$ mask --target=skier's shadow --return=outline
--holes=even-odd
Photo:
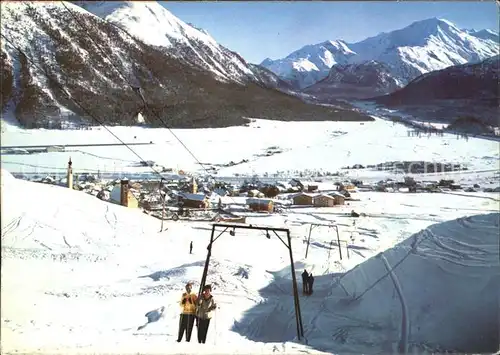
[[[275,342],[282,343],[295,340],[296,336],[293,290],[293,286],[288,266],[282,270],[271,273],[276,277],[271,283],[259,291],[260,296],[266,300],[246,311],[240,321],[234,321],[231,330],[253,341],[260,342],[271,343]],[[338,274],[332,274],[325,275],[315,275],[315,289],[313,295],[305,296],[302,293],[302,282],[298,273],[297,276],[297,285],[300,289],[299,294],[303,321],[306,325],[309,320],[311,312],[315,314],[321,303],[331,290],[331,286],[332,278]],[[295,265],[297,271],[303,264],[298,262]]]
[[[162,316],[165,309],[165,308],[163,305],[162,307],[152,310],[146,313],[145,316],[147,318],[147,322],[144,324],[138,327],[137,330],[140,330],[146,327],[148,324],[156,322],[161,319]]]

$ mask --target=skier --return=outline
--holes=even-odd
[[[310,296],[313,292],[313,288],[314,278],[312,274],[313,273],[310,273],[308,279],[307,278],[308,288],[308,293]]]
[[[202,293],[202,297],[198,301],[197,316],[198,338],[199,343],[205,343],[210,322],[212,315],[212,311],[216,309],[217,306],[211,294],[211,285],[204,285]]]
[[[182,310],[180,317],[179,324],[179,330],[177,342],[181,341],[185,330],[186,332],[186,341],[190,342],[192,330],[194,323],[196,315],[196,306],[197,296],[191,292],[192,288],[192,283],[188,282],[185,287],[186,292],[182,294],[181,302],[180,303]]]
[[[303,293],[304,295],[308,294],[308,275],[309,275],[306,269],[305,268],[302,274],[301,273],[302,278],[303,288]]]
[[[193,247],[193,243],[191,240],[190,245],[190,254],[192,254]]]

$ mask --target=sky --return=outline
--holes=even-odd
[[[348,42],[356,42],[375,35],[405,27],[415,21],[435,17],[447,19],[461,28],[488,29],[498,31],[499,23],[497,6],[494,1],[454,2],[443,1],[429,2],[409,2],[405,1],[373,2],[356,1],[348,2],[311,1],[289,2],[238,1],[202,2],[185,2],[169,1],[161,2],[163,6],[183,21],[204,29],[222,45],[238,53],[249,62],[259,64],[266,58],[277,59],[282,58],[306,45],[318,43],[328,40],[342,39]]]

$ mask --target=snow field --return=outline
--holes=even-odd
[[[340,169],[344,166],[377,164],[392,161],[423,161],[462,164],[467,167],[468,171],[433,174],[432,179],[449,178],[458,180],[474,178],[479,175],[491,174],[498,169],[499,154],[498,142],[476,139],[462,140],[453,135],[435,136],[418,138],[408,137],[406,127],[378,119],[364,124],[340,122],[287,122],[263,120],[258,119],[247,127],[199,130],[193,129],[179,129],[174,132],[207,168],[212,164],[224,164],[249,159],[248,163],[227,167],[221,167],[217,176],[272,174],[279,172],[285,176],[297,175],[301,171],[344,172],[355,178],[371,180],[387,177],[402,179],[402,174],[392,171],[383,172],[364,169],[345,171]],[[131,172],[152,172],[148,167],[133,167],[140,159],[124,146],[111,147],[83,147],[64,152],[56,152],[25,155],[2,155],[2,165],[11,171],[30,173],[65,172],[68,158],[72,158],[74,171],[113,172],[125,175]],[[175,169],[204,172],[193,158],[167,130],[123,127],[111,127],[112,131],[125,142],[151,142],[155,145],[131,146],[144,160],[152,160],[162,166]],[[3,146],[17,145],[68,144],[88,143],[90,138],[95,143],[118,143],[104,127],[88,131],[48,131],[42,130],[26,131],[10,127],[2,136]],[[269,156],[260,156],[273,147],[279,147],[283,152]]]

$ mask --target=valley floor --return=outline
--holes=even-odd
[[[153,142],[153,145],[131,147],[143,160],[156,162],[160,172],[162,167],[175,170],[196,171],[206,174],[205,169],[217,168],[216,177],[253,176],[275,176],[284,178],[325,174],[338,172],[354,178],[379,179],[383,177],[402,178],[402,173],[394,171],[377,172],[366,169],[347,172],[341,168],[358,164],[367,165],[398,161],[421,161],[458,164],[469,169],[461,174],[454,172],[440,174],[441,178],[468,178],[476,174],[493,174],[498,171],[499,151],[497,142],[474,138],[466,140],[453,134],[433,135],[417,137],[409,135],[410,128],[380,119],[371,122],[357,123],[335,122],[287,122],[263,120],[253,120],[249,127],[234,127],[219,129],[177,129],[175,133],[203,165],[202,168],[168,130],[122,127],[111,127],[112,132],[126,142]],[[2,167],[12,172],[43,175],[49,173],[65,174],[68,160],[71,156],[74,173],[110,174],[124,176],[134,173],[151,173],[151,167],[140,166],[140,159],[125,146],[112,147],[94,147],[68,148],[64,151],[32,154],[1,154]],[[90,131],[71,131],[21,130],[10,126],[1,134],[2,146],[23,145],[55,145],[93,143],[118,143],[108,131],[101,127]]]

